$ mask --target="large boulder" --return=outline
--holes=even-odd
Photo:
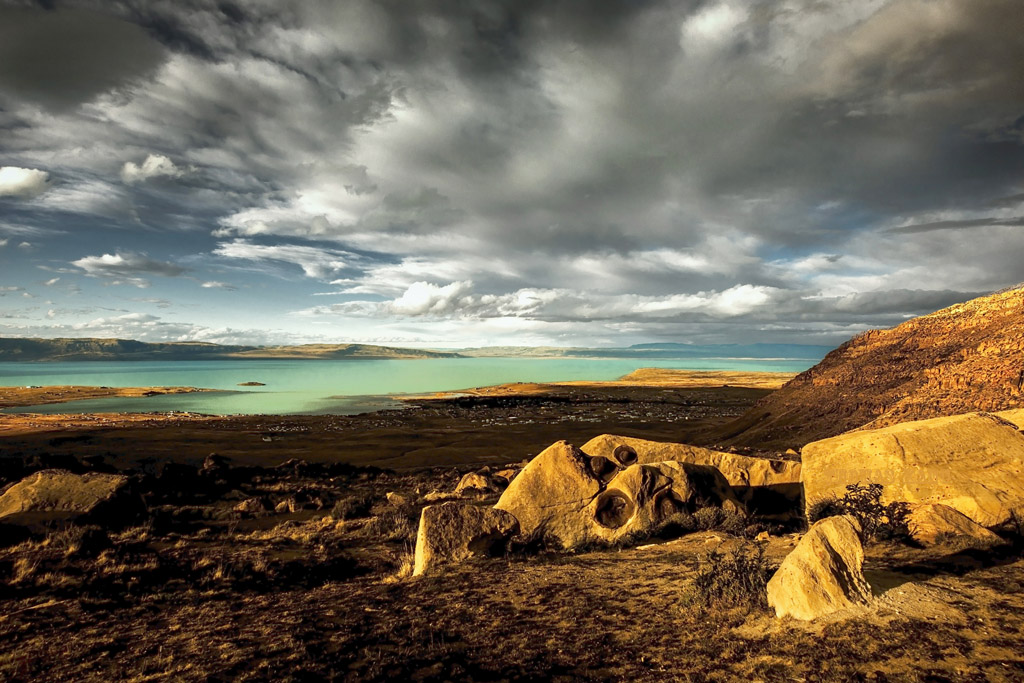
[[[624,464],[675,461],[715,467],[723,474],[738,496],[752,508],[764,513],[781,512],[793,507],[798,507],[801,500],[800,474],[802,465],[798,462],[752,457],[718,451],[680,443],[659,442],[608,434],[604,434],[590,440],[580,449],[592,456],[602,456],[616,461],[625,460]],[[630,463],[630,452],[634,455]]]
[[[0,518],[3,522],[30,525],[69,521],[93,522],[110,525],[123,525],[135,520],[145,512],[145,506],[140,497],[132,490],[131,481],[127,476],[101,473],[74,474],[65,470],[41,470],[10,486],[0,496]]]
[[[447,502],[422,508],[415,549],[413,575],[420,575],[439,565],[464,561],[474,557],[488,557],[507,540],[519,531],[518,521],[509,513],[499,510],[455,502]]]
[[[990,530],[986,529],[951,507],[940,504],[918,504],[911,506],[907,520],[911,535],[914,540],[926,546],[936,545],[945,541],[956,541],[989,546],[1002,543],[1002,539]]]
[[[522,534],[532,534],[540,529],[549,535],[560,538],[572,538],[581,536],[585,525],[581,515],[603,488],[603,482],[591,464],[592,459],[578,449],[564,441],[559,441],[538,454],[511,483],[496,503],[495,508],[509,512],[518,520]],[[606,463],[597,462],[597,469],[602,472]]]
[[[827,517],[814,524],[785,559],[767,585],[768,604],[774,608],[778,617],[790,616],[802,620],[809,620],[841,610],[869,603],[873,593],[862,572],[864,555],[858,520],[850,516]]]
[[[904,423],[876,430],[856,431],[806,445],[802,451],[802,480],[807,508],[821,500],[844,495],[847,485],[877,483],[883,486],[882,502],[937,503],[952,507],[982,526],[989,527],[1008,521],[1013,512],[1024,513],[1024,438],[1013,419],[1023,423],[1024,411],[1011,411],[1005,414],[972,413]]]
[[[595,542],[614,542],[651,531],[660,522],[679,511],[693,511],[704,506],[716,506],[739,514],[743,509],[725,478],[713,467],[677,462],[634,464],[624,467],[603,456],[589,456],[563,441],[551,446],[540,454],[512,481],[495,506],[518,518],[523,535],[542,534],[546,541],[565,549],[576,549]]]

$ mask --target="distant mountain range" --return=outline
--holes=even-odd
[[[159,360],[232,360],[315,359],[406,359],[459,357],[456,353],[355,344],[318,344],[267,347],[222,345],[199,342],[148,343],[131,340],[88,338],[65,338],[49,339],[27,338],[0,338],[0,361],[102,361]]]
[[[358,344],[313,344],[263,347],[238,345],[223,345],[201,342],[176,342],[152,343],[119,339],[83,338],[0,338],[0,361],[33,361],[222,360],[240,359],[257,360],[284,359],[412,359],[478,357],[681,359],[692,358],[746,358],[763,359],[778,358],[816,360],[822,358],[831,348],[823,346],[776,344],[745,344],[701,345],[678,343],[641,344],[623,348],[520,347],[506,346],[463,349],[452,351],[414,349]]]
[[[764,359],[781,358],[807,360],[819,360],[834,347],[826,346],[786,344],[733,344],[703,345],[680,343],[649,343],[620,348],[512,347],[490,347],[459,349],[458,354],[471,357],[556,357],[579,358],[636,358],[659,359],[699,358],[741,358]]]

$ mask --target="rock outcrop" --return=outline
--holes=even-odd
[[[421,513],[415,549],[413,575],[420,575],[440,565],[460,562],[476,557],[486,557],[491,555],[519,530],[518,522],[511,514],[500,510],[455,502],[448,502],[426,506]]]
[[[929,546],[949,541],[956,541],[988,546],[1002,543],[1002,539],[990,530],[986,529],[951,507],[940,504],[912,504],[908,517],[908,525],[912,538],[922,545]]]
[[[140,497],[131,490],[130,479],[122,475],[94,473],[76,474],[63,470],[41,470],[9,486],[0,497],[0,519],[7,523],[21,523],[30,524],[54,521],[83,521],[119,525],[130,523],[146,511]]]
[[[875,430],[856,431],[809,444],[802,451],[802,479],[807,506],[832,496],[842,497],[848,484],[874,483],[883,485],[882,502],[935,503],[948,505],[982,526],[990,527],[1009,520],[1012,512],[1024,513],[1024,436],[1013,421],[1024,417],[1024,410],[1003,414],[974,413],[905,423]]]
[[[706,437],[722,443],[798,448],[808,443],[862,427],[875,428],[910,421],[979,411],[990,412],[1024,407],[1024,324],[1024,288],[1015,288],[959,304],[908,321],[891,329],[867,331],[840,346],[816,365],[765,398],[743,416]]]
[[[743,509],[723,475],[713,467],[680,462],[623,465],[603,456],[590,456],[561,440],[532,460],[512,482],[494,507],[516,516],[524,535],[541,534],[549,542],[566,549],[573,549],[595,542],[615,542],[632,535],[651,531],[656,524],[677,512],[694,510],[704,506],[718,506],[728,511],[739,512]]]
[[[830,613],[869,603],[872,596],[871,589],[863,574],[862,568],[864,556],[859,524],[855,518],[849,516],[827,517],[814,524],[785,559],[767,585],[768,602],[778,617],[790,616],[802,620],[811,620]]]
[[[636,438],[605,434],[589,440],[581,449],[587,454],[618,460],[622,453],[633,453],[632,462],[643,464],[670,461],[684,462],[715,467],[723,474],[739,498],[745,502],[750,509],[766,514],[788,510],[801,502],[800,476],[801,464],[797,462],[758,458],[718,451],[685,444],[650,441]]]
[[[489,473],[471,472],[464,475],[460,480],[455,489],[455,494],[460,495],[477,495],[495,493],[500,492],[504,487],[494,480],[494,479]]]

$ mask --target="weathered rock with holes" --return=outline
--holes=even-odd
[[[636,438],[605,434],[589,440],[581,449],[592,456],[603,456],[626,465],[635,463],[644,464],[669,461],[675,461],[715,467],[725,476],[739,498],[753,508],[764,513],[782,512],[799,506],[801,499],[800,473],[802,465],[798,462],[758,458],[722,452],[685,444],[650,441]]]
[[[130,478],[122,475],[92,473],[74,474],[65,470],[43,470],[30,475],[8,487],[0,497],[0,518],[6,523],[33,525],[52,522],[77,521],[117,526],[121,526],[136,520],[147,511],[141,497],[132,490]]]
[[[460,562],[476,557],[488,557],[504,547],[505,542],[519,531],[519,525],[515,517],[504,511],[455,502],[447,502],[422,508],[415,549],[413,575],[420,575],[440,565]]]
[[[809,620],[838,611],[868,604],[872,598],[871,589],[863,574],[864,551],[859,535],[861,526],[851,515],[825,518],[814,524],[785,559],[767,585],[768,604],[774,608],[778,617],[790,616],[802,620]]]
[[[517,517],[524,535],[542,534],[548,542],[566,549],[578,548],[594,542],[615,542],[650,532],[656,525],[676,512],[692,511],[705,506],[716,506],[732,512],[742,512],[742,507],[725,478],[713,467],[678,462],[620,465],[619,461],[601,456],[592,457],[564,442],[558,442],[537,456],[513,481],[495,506]]]
[[[913,539],[925,546],[929,546],[948,541],[956,541],[988,546],[1002,543],[1002,539],[991,531],[979,525],[958,511],[948,506],[940,504],[917,504],[909,506],[908,525]]]
[[[989,527],[1008,521],[1013,513],[1024,514],[1024,437],[1014,420],[1023,423],[1024,411],[1010,411],[1003,414],[973,413],[904,423],[875,430],[856,431],[809,444],[803,448],[802,482],[807,506],[832,496],[842,497],[850,484],[878,483],[883,486],[882,502],[937,503],[956,509],[978,524]]]

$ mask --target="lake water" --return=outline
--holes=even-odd
[[[800,372],[817,362],[809,359],[700,359],[460,358],[452,359],[382,360],[178,361],[27,363],[0,362],[0,386],[67,385],[123,387],[156,386],[189,386],[223,390],[216,393],[86,400],[66,403],[8,409],[2,412],[68,413],[73,412],[149,412],[183,411],[213,414],[350,414],[402,406],[387,396],[454,390],[511,382],[541,382],[616,379],[641,367],[651,367],[705,370],[730,370]],[[261,381],[265,386],[239,387],[240,382]]]

